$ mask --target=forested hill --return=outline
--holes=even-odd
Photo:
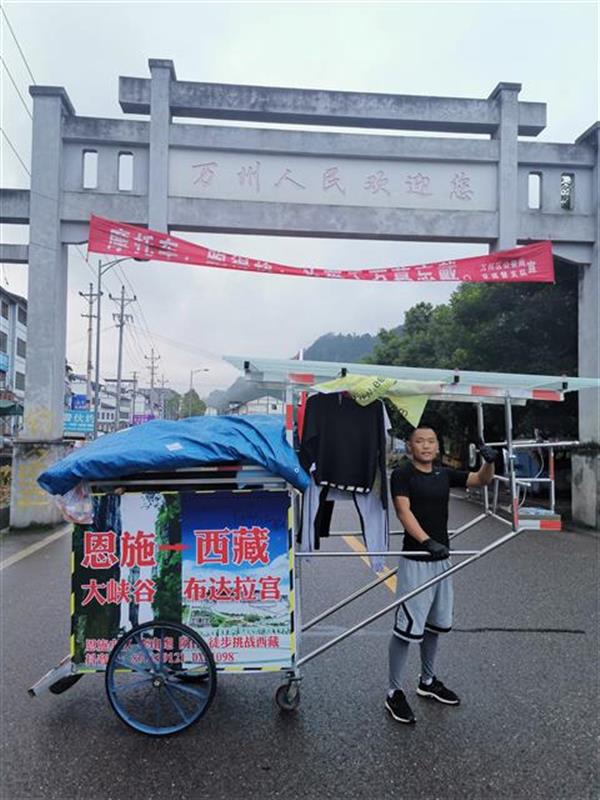
[[[366,356],[371,354],[375,346],[379,341],[379,337],[369,334],[345,334],[327,333],[319,338],[304,351],[305,360],[359,362]],[[401,334],[402,326],[393,329],[397,334]]]

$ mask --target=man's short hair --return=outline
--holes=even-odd
[[[415,433],[419,430],[431,430],[436,436],[436,438],[439,438],[435,429],[433,426],[426,424],[419,424],[412,430],[407,438],[407,442],[410,443]]]

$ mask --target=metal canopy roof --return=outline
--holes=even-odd
[[[561,401],[564,392],[585,389],[600,389],[600,379],[561,376],[467,371],[376,365],[346,362],[301,361],[293,359],[277,359],[225,356],[226,361],[244,372],[250,384],[254,385],[254,393],[262,385],[263,389],[281,389],[287,386],[307,387],[341,376],[343,369],[349,374],[373,376],[398,380],[425,381],[437,381],[444,384],[442,394],[430,397],[435,400],[492,402],[503,401],[507,395],[516,400],[540,400]]]

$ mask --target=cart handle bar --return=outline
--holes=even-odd
[[[295,666],[298,668],[372,622],[376,620],[426,589],[436,584],[483,556],[514,538],[526,529],[519,528],[510,532],[484,548],[476,554],[429,580],[420,586],[397,599],[395,601],[356,625],[340,634],[297,661]]]
[[[534,440],[527,440],[525,441],[514,441],[512,445],[512,450],[543,449],[549,449],[553,448],[560,449],[565,449],[573,447],[577,447],[581,444],[579,440],[565,441],[546,441],[538,442]],[[501,442],[495,442],[487,443],[488,446],[497,447],[507,447],[507,441],[503,441]]]
[[[322,612],[301,627],[301,631],[303,632],[309,629],[324,619],[331,615],[351,602],[392,577],[397,573],[399,568],[397,567],[391,570],[387,570],[382,576],[381,574],[373,581],[357,590],[349,596],[340,601],[330,608]]]

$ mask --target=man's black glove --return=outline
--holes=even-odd
[[[445,545],[433,539],[429,538],[423,542],[423,546],[431,555],[431,560],[442,560],[449,557],[449,548]]]
[[[498,452],[491,447],[487,445],[482,442],[480,442],[478,446],[479,453],[485,462],[492,464],[497,460]]]

